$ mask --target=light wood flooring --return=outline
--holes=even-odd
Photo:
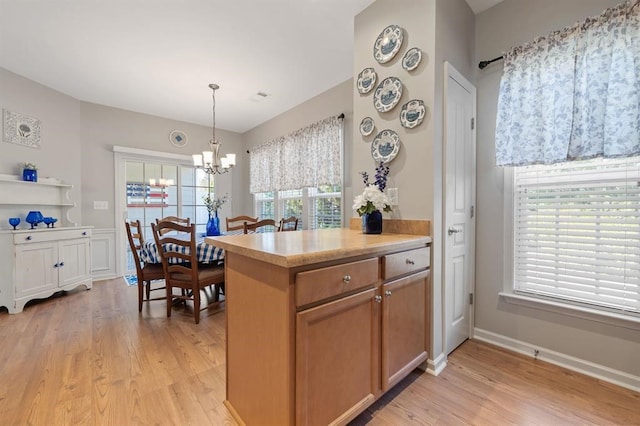
[[[225,395],[225,362],[224,313],[203,311],[200,324],[195,325],[191,310],[180,307],[167,320],[164,301],[146,303],[141,314],[137,312],[136,287],[127,287],[122,279],[95,282],[91,291],[80,289],[27,306],[22,314],[12,315],[0,311],[0,425],[117,425],[142,424],[177,425],[236,425],[222,402]],[[416,371],[351,423],[358,425],[452,424],[495,425],[509,424],[562,425],[640,425],[640,394],[479,342],[467,341],[450,356],[447,368],[437,377]]]

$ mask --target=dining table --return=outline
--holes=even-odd
[[[224,249],[205,243],[205,235],[198,235],[196,238],[196,249],[198,262],[204,264],[219,264],[223,262],[225,253]],[[162,263],[161,257],[155,239],[146,239],[140,249],[140,260],[146,263]],[[167,242],[162,244],[165,251],[180,252],[185,254],[189,254],[189,248]],[[191,238],[188,234],[176,235],[172,235],[172,238]],[[177,257],[171,260],[176,263],[181,262]]]

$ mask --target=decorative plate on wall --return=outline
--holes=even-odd
[[[421,124],[424,118],[426,113],[426,109],[422,100],[413,99],[409,101],[403,105],[400,114],[400,121],[402,126],[406,128],[413,128]]]
[[[357,84],[358,92],[361,94],[365,94],[371,91],[375,85],[377,79],[377,75],[374,68],[364,68],[358,75]]]
[[[402,61],[402,66],[405,70],[410,71],[414,70],[419,64],[422,58],[422,53],[420,49],[415,47],[408,50],[405,54]]]
[[[397,25],[390,25],[382,31],[374,42],[373,53],[374,58],[381,64],[385,63],[391,60],[397,53],[399,51],[403,41],[403,29]]]
[[[400,144],[400,140],[398,135],[394,130],[386,129],[377,134],[371,145],[371,152],[373,159],[377,162],[387,163],[393,160],[399,152]]]
[[[365,117],[361,122],[359,127],[360,133],[364,136],[369,136],[373,131],[375,127],[375,125],[374,120],[370,117]]]
[[[401,81],[396,77],[388,77],[381,82],[377,87],[374,93],[374,99],[373,99],[375,108],[380,112],[387,112],[394,108],[398,103],[402,95],[402,91],[403,87]]]
[[[178,147],[182,147],[186,145],[188,140],[186,133],[183,132],[179,130],[175,130],[170,133],[169,138],[169,139],[173,145]]]

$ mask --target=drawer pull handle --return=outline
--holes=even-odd
[[[346,284],[348,284],[350,282],[351,278],[351,276],[349,275],[345,275],[343,278],[343,282]]]
[[[390,290],[386,290],[384,293],[386,297],[387,295],[387,297],[391,296],[392,292]]]
[[[28,241],[30,241],[32,238],[32,236],[27,236],[25,239]]]
[[[378,295],[374,296],[374,301],[377,303],[381,303],[382,299],[382,297]]]
[[[410,259],[406,259],[406,264],[409,265],[414,265],[415,263],[414,261]]]

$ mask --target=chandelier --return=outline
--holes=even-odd
[[[210,175],[215,174],[222,174],[228,172],[236,163],[236,154],[228,154],[224,157],[220,158],[219,155],[220,143],[216,138],[215,133],[216,129],[215,114],[215,108],[216,104],[215,99],[215,92],[220,86],[216,84],[209,84],[209,86],[213,92],[213,119],[212,138],[209,142],[210,151],[203,151],[202,154],[197,154],[193,155],[193,161],[194,167],[201,169]]]

